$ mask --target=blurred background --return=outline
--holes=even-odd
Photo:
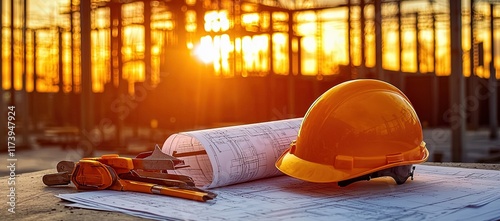
[[[183,131],[301,117],[317,97],[336,84],[352,79],[371,78],[383,80],[397,86],[411,99],[424,128],[424,138],[431,153],[430,161],[481,162],[500,162],[500,143],[497,139],[498,115],[498,78],[496,72],[500,57],[498,52],[500,7],[495,0],[234,0],[60,0],[49,1],[27,0],[3,0],[1,4],[1,42],[2,61],[0,125],[15,123],[15,149],[2,144],[2,157],[15,150],[19,159],[37,168],[51,157],[76,160],[84,156],[98,155],[104,151],[127,154],[134,154],[152,149],[155,144],[162,144],[170,134]],[[2,126],[0,137],[5,141],[11,128]],[[11,106],[15,106],[15,120],[7,117]]]

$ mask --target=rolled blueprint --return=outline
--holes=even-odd
[[[292,141],[296,139],[303,118],[292,119],[235,126],[203,130],[184,132],[171,135],[165,142],[162,148],[162,152],[172,155],[175,151],[180,154],[190,152],[205,150],[207,154],[200,154],[192,156],[182,157],[188,167],[168,172],[191,176],[194,180],[197,186],[202,186],[206,188],[212,188],[251,181],[264,178],[278,176],[283,174],[275,168],[275,163],[278,158],[289,146]]]

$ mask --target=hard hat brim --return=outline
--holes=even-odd
[[[385,165],[373,168],[365,168],[339,169],[334,167],[334,165],[327,165],[304,160],[291,153],[292,148],[288,148],[277,161],[275,165],[280,171],[292,177],[311,182],[323,183],[336,182],[346,180],[368,174],[381,170],[397,166],[422,163],[428,159],[429,154],[424,142],[423,153],[420,159],[400,161],[402,162],[389,163]]]

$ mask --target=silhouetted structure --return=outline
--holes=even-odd
[[[469,13],[460,17],[461,5],[457,5],[458,14],[453,14],[453,2],[450,6],[451,14],[433,1],[421,1],[422,7],[403,7],[414,2],[387,0],[328,1],[200,0],[172,1],[134,0],[74,0],[60,12],[69,18],[67,27],[25,28],[23,38],[27,45],[32,45],[31,60],[23,59],[24,66],[42,67],[40,51],[43,46],[41,34],[58,34],[57,68],[49,70],[34,67],[32,79],[23,70],[23,91],[27,91],[27,82],[33,81],[33,88],[28,97],[11,96],[12,104],[29,103],[30,113],[19,118],[36,131],[47,126],[80,127],[83,147],[92,150],[94,146],[113,145],[117,148],[127,145],[125,138],[131,136],[123,128],[158,128],[171,132],[233,124],[257,122],[302,116],[315,98],[333,86],[347,80],[359,78],[377,78],[394,84],[407,94],[414,106],[424,126],[452,126],[460,119],[460,131],[468,125],[475,129],[490,124],[492,138],[496,137],[498,98],[496,88],[496,78],[480,78],[476,72],[479,67],[485,72],[483,40],[474,34],[490,20],[491,43],[487,42],[489,54],[495,39],[493,35],[494,17],[486,18],[494,9],[483,10],[486,3],[470,1]],[[462,39],[460,34],[465,26],[470,27],[470,51],[460,52]],[[53,79],[53,85],[42,91],[39,83],[48,72],[59,73]],[[439,36],[450,36],[452,58],[448,58],[447,48]],[[15,61],[10,56],[10,85],[14,85]],[[10,34],[10,55],[14,54],[15,36]],[[452,23],[470,15],[470,24]],[[103,135],[108,129],[115,134],[110,137]],[[459,161],[459,144],[454,160]],[[464,78],[462,72],[469,72],[471,77]],[[71,59],[65,60],[64,53],[71,54]],[[461,60],[464,55],[469,56],[466,63]],[[96,133],[103,137],[96,142]],[[469,106],[471,98],[477,105]],[[493,64],[488,72],[495,73]],[[390,45],[388,37],[396,39]],[[11,33],[17,29],[11,24]],[[200,53],[210,57],[199,58]],[[452,72],[450,77],[441,75]],[[413,33],[410,41],[407,33]],[[469,68],[461,67],[468,62]],[[389,64],[388,57],[394,61]],[[464,101],[465,91],[468,99]],[[33,40],[26,40],[30,35]]]

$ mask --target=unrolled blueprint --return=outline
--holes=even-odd
[[[203,203],[195,201],[157,195],[128,192],[106,191],[83,192],[72,194],[62,194],[57,197],[74,202],[70,206],[123,212],[131,215],[160,220],[500,220],[500,171],[496,171],[417,165],[414,180],[408,180],[405,184],[397,185],[391,178],[378,178],[354,183],[346,187],[339,187],[334,183],[311,183],[284,176],[270,178],[212,189],[219,195],[216,199]]]
[[[205,150],[206,154],[191,156],[181,158],[191,167],[176,170],[170,172],[191,176],[197,185],[204,186],[210,188],[245,182],[253,180],[282,175],[276,168],[274,164],[280,155],[288,148],[292,141],[296,139],[302,118],[284,120],[212,129],[187,132],[172,135],[165,142],[161,151],[172,155],[175,150],[178,153],[182,153]]]

